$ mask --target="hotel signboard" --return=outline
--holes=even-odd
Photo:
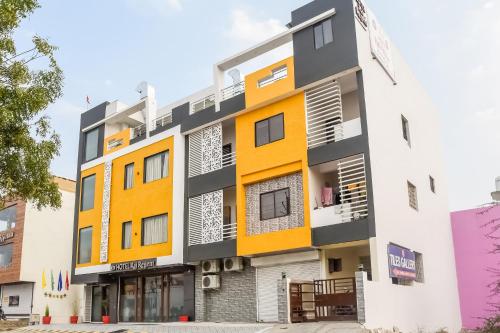
[[[154,268],[157,266],[156,258],[151,258],[153,259],[148,259],[142,260],[132,261],[117,263],[112,263],[110,269],[112,271],[116,272],[133,271],[144,270]]]

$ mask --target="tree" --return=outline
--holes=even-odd
[[[35,35],[32,39],[33,47],[21,51],[17,50],[13,36],[15,29],[19,27],[20,22],[40,7],[37,0],[0,0],[0,209],[6,201],[19,199],[33,202],[38,209],[48,206],[56,208],[61,206],[60,194],[49,169],[52,159],[59,154],[60,142],[59,136],[51,129],[49,117],[43,113],[47,107],[62,95],[63,74],[54,57],[55,46],[50,45],[47,40]]]

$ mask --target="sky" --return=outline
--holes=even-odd
[[[166,105],[212,84],[212,65],[230,55],[247,48],[283,30],[292,10],[306,4],[310,0],[107,0],[81,0],[77,1],[57,0],[40,0],[41,8],[24,21],[15,35],[21,50],[35,33],[48,39],[59,48],[55,56],[65,75],[64,96],[46,110],[62,140],[60,155],[53,162],[51,167],[54,174],[74,179],[76,174],[77,146],[80,113],[86,110],[85,96],[90,96],[92,105],[118,99],[131,104],[139,98],[134,88],[144,79],[154,86],[160,107]],[[500,40],[500,1],[496,0],[396,0],[365,0],[383,26],[386,33],[400,51],[439,109],[441,124],[451,210],[466,209],[491,201],[490,193],[494,188],[494,178],[500,175]]]

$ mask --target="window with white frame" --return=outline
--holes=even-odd
[[[124,189],[130,189],[133,187],[134,183],[134,163],[130,163],[125,166],[124,183]]]
[[[130,249],[132,245],[132,222],[130,221],[126,222],[125,221],[122,225],[122,249]]]
[[[166,214],[145,218],[142,221],[142,245],[150,245],[162,243],[167,242],[168,237],[167,232],[168,215]]]
[[[416,210],[418,210],[417,187],[411,183],[408,180],[407,184],[408,188],[409,206],[415,209]]]
[[[169,152],[166,151],[144,158],[144,183],[150,182],[164,178],[168,176],[168,166]]]
[[[333,35],[332,18],[323,21],[314,26],[314,36],[315,48],[317,49],[321,48],[326,45],[333,42]]]

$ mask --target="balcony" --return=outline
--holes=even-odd
[[[147,132],[146,124],[142,124],[132,128],[131,132],[131,138],[129,139],[134,140],[146,136],[146,130]]]
[[[237,229],[236,218],[236,187],[232,187],[203,194],[189,199],[188,222],[188,245],[193,246],[217,243],[236,238]]]
[[[368,217],[368,205],[366,183],[366,177],[364,155],[361,154],[338,160],[321,164],[310,168],[310,199],[311,223],[312,227],[320,227],[331,225],[358,221]]]
[[[306,103],[307,127],[307,138],[308,148],[311,149],[357,136],[362,134],[360,117],[359,102],[356,78],[354,73],[341,78],[337,81],[331,81],[309,89],[305,91]]]
[[[172,111],[168,112],[168,113],[153,120],[152,123],[151,131],[164,127],[172,123],[173,120],[172,115]]]
[[[235,84],[231,86],[225,88],[221,90],[221,97],[222,101],[223,101],[236,96],[244,93],[245,91],[245,81],[241,81],[241,82]]]
[[[211,106],[215,105],[215,94],[211,94],[207,96],[192,103],[191,104],[190,114],[194,114]]]

